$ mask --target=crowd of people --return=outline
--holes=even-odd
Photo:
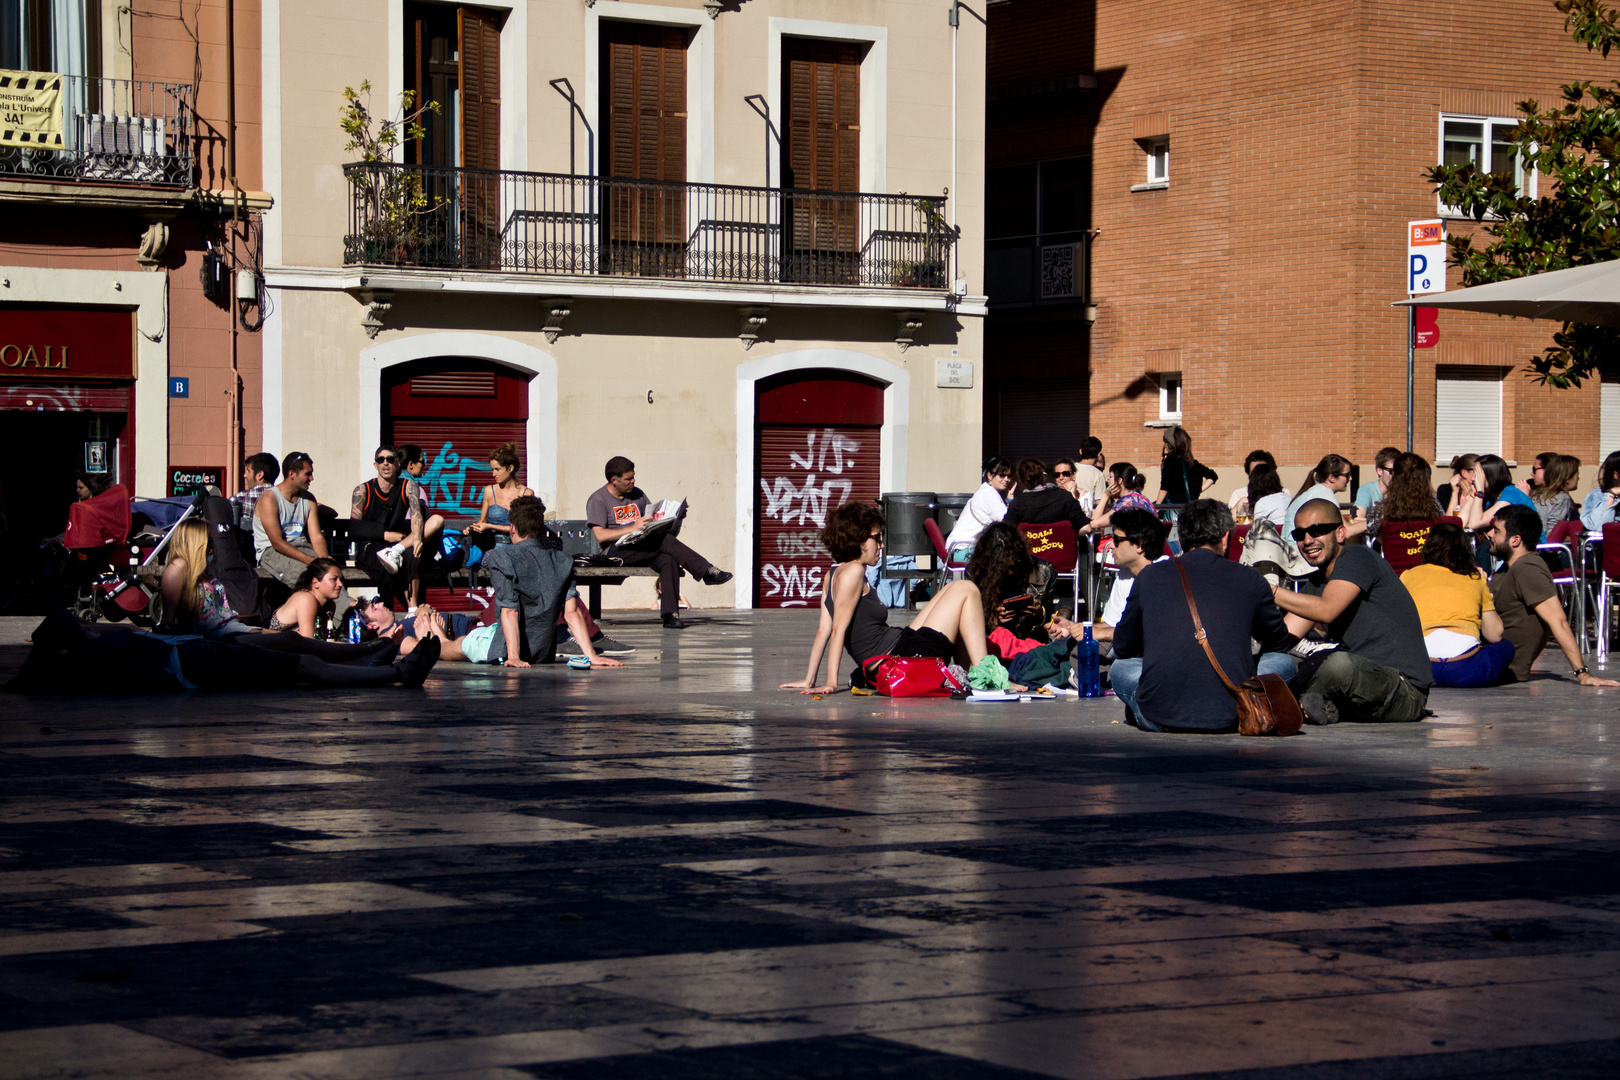
[[[1189,434],[1178,426],[1165,431],[1157,504],[1142,495],[1146,480],[1131,463],[1107,464],[1098,438],[1086,438],[1074,460],[986,459],[981,482],[944,542],[951,562],[966,573],[943,588],[905,628],[892,627],[865,574],[881,562],[886,522],[877,507],[851,502],[836,510],[821,537],[836,568],[827,577],[806,677],[782,687],[820,695],[837,689],[839,648],[856,664],[849,681],[860,687],[877,657],[924,657],[959,666],[977,687],[982,667],[1000,662],[1017,688],[1026,655],[1048,648],[1067,658],[1084,632],[1100,643],[1111,686],[1137,728],[1165,732],[1229,731],[1237,724],[1237,704],[1199,644],[1193,605],[1220,666],[1234,684],[1263,673],[1288,681],[1309,724],[1416,721],[1425,715],[1431,687],[1484,687],[1524,681],[1549,643],[1556,643],[1582,686],[1620,686],[1589,672],[1547,560],[1564,548],[1537,549],[1564,522],[1596,532],[1620,514],[1620,451],[1603,461],[1596,487],[1577,505],[1580,460],[1555,453],[1540,454],[1522,484],[1498,455],[1461,455],[1449,462],[1451,481],[1434,490],[1430,462],[1390,446],[1376,453],[1374,477],[1351,494],[1355,470],[1345,456],[1326,453],[1293,491],[1283,485],[1272,453],[1256,449],[1243,462],[1247,480],[1224,501],[1203,497],[1219,476],[1194,458]],[[1096,559],[1114,577],[1104,605],[1084,624],[1058,606],[1053,574],[1028,554],[1019,528],[1060,522],[1095,540]],[[1077,682],[1076,667],[1069,663],[1047,680]],[[1263,555],[1269,537],[1286,551]]]

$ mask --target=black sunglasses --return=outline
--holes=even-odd
[[[391,463],[398,460],[394,455],[379,455],[374,458],[374,463]]]
[[[1342,526],[1332,523],[1319,523],[1308,526],[1294,528],[1291,532],[1291,536],[1296,543],[1304,540],[1307,535],[1314,538],[1319,538],[1335,531]]]
[[[1071,470],[1054,470],[1054,475],[1058,477],[1067,477],[1075,475]]]
[[[1129,543],[1130,541],[1128,537],[1120,534],[1112,534],[1112,539],[1116,545],[1123,543]]]

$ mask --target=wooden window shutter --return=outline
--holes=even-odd
[[[609,131],[607,173],[611,177],[685,182],[686,176],[686,33],[677,28],[605,21],[603,29]]]
[[[500,34],[496,13],[477,8],[464,7],[458,9],[459,76],[462,166],[467,169],[498,170],[500,166]],[[499,176],[492,173],[461,173],[460,194],[462,214],[462,265],[477,267],[500,265],[500,233]]]
[[[787,112],[785,124],[789,143],[784,186],[801,189],[859,191],[860,46],[852,43],[804,39],[787,39],[783,42]]]

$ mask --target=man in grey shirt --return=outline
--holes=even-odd
[[[688,625],[678,615],[681,569],[706,585],[720,585],[732,579],[732,574],[721,570],[666,531],[657,541],[639,547],[633,542],[619,545],[617,541],[640,531],[649,503],[648,497],[635,485],[635,464],[626,457],[614,456],[605,465],[606,485],[588,497],[586,515],[595,536],[604,549],[614,544],[611,554],[631,566],[651,565],[658,570],[660,585],[660,608],[664,628],[683,629]]]
[[[1302,637],[1318,624],[1339,647],[1329,652],[1314,654],[1303,663],[1294,684],[1307,723],[1319,725],[1343,721],[1410,722],[1422,719],[1433,677],[1418,611],[1412,597],[1388,563],[1361,543],[1346,546],[1347,530],[1339,506],[1327,500],[1313,498],[1298,509],[1292,535],[1306,561],[1317,571],[1302,583],[1302,592],[1274,586],[1274,600],[1286,613],[1289,633]]]

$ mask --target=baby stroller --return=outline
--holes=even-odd
[[[104,616],[114,622],[127,618],[144,627],[156,621],[150,613],[157,587],[156,573],[177,524],[196,514],[196,500],[189,498],[134,501],[134,511],[127,487],[112,484],[104,493],[71,505],[67,528],[58,546],[64,581],[72,591],[70,609],[80,618],[93,623]]]

